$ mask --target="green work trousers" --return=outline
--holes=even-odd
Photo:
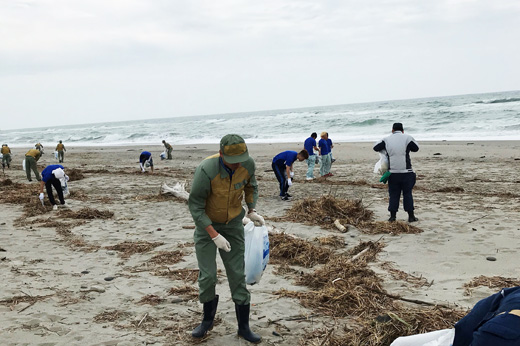
[[[219,249],[220,255],[225,267],[227,277],[233,301],[240,305],[245,305],[250,303],[250,294],[246,287],[245,276],[245,268],[244,255],[245,251],[244,234],[244,229],[242,221],[245,211],[227,224],[223,224],[213,223],[212,226],[231,244],[231,252],[226,252]],[[195,247],[199,270],[198,285],[199,283],[199,299],[201,303],[211,302],[215,297],[215,289],[217,282],[217,274],[216,255],[217,247],[205,229],[196,228],[194,234]]]
[[[37,181],[41,181],[41,178],[38,170],[37,167],[35,158],[31,156],[25,156],[25,166],[27,178],[30,182],[32,180],[31,177],[31,170],[33,171],[36,177]]]
[[[58,157],[59,163],[63,163],[64,159],[64,151],[58,151]]]
[[[5,166],[7,164],[8,168],[10,165],[11,159],[11,155],[9,154],[3,154],[2,161],[2,166]]]
[[[173,148],[168,148],[167,151],[167,159],[170,160],[172,159],[172,152]]]

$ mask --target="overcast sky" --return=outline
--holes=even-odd
[[[511,90],[520,90],[520,0],[325,0],[317,1],[265,0],[261,1],[203,0],[174,1],[168,0],[0,0],[0,130],[19,128],[261,110]]]

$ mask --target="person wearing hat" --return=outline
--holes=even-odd
[[[396,215],[399,208],[399,203],[401,191],[403,195],[403,204],[404,210],[409,214],[408,221],[412,222],[418,221],[414,214],[414,205],[412,193],[413,188],[416,182],[416,175],[412,168],[409,152],[418,152],[419,146],[413,137],[404,133],[404,129],[402,123],[394,123],[392,127],[392,134],[386,137],[372,148],[376,151],[386,150],[389,161],[389,169],[390,175],[388,179],[389,203],[388,211],[390,212],[390,217],[388,221],[396,221]]]
[[[139,160],[141,171],[143,173],[147,172],[145,170],[146,167],[150,167],[151,169],[151,173],[153,174],[154,167],[153,162],[152,155],[151,153],[147,151],[143,151],[140,155]]]
[[[53,210],[57,210],[57,206],[53,194],[52,187],[53,185],[58,195],[59,200],[62,206],[66,206],[62,186],[61,180],[68,181],[68,176],[65,175],[64,168],[62,165],[47,165],[41,173],[42,177],[40,184],[40,191],[39,198],[42,202],[44,198],[43,189],[44,185],[45,185],[48,197],[50,202],[53,207]]]
[[[162,142],[165,147],[165,148],[167,151],[167,158],[168,160],[172,160],[172,153],[173,147],[168,143],[164,140]]]
[[[225,268],[238,323],[238,335],[255,344],[261,341],[261,337],[250,330],[249,325],[250,303],[250,294],[246,287],[244,258],[245,250],[243,218],[245,213],[242,203],[243,197],[247,206],[249,219],[265,224],[265,220],[254,210],[258,197],[258,187],[255,175],[255,161],[248,155],[248,150],[243,138],[236,134],[228,134],[221,139],[219,153],[208,157],[201,162],[195,172],[188,202],[189,209],[196,226],[194,233],[195,250],[199,269],[199,299],[203,306],[203,321],[192,332],[192,337],[201,338],[212,328],[217,308],[219,297],[216,293],[217,276],[216,253],[218,249]]]
[[[25,166],[26,174],[28,181],[32,181],[31,176],[31,170],[33,171],[36,177],[37,181],[41,181],[41,180],[39,172],[37,168],[37,162],[41,156],[41,154],[40,150],[36,149],[30,149],[25,155]]]
[[[44,154],[44,150],[43,145],[39,142],[35,144],[35,149],[39,150],[42,153],[40,154]]]
[[[60,140],[55,149],[58,153],[58,157],[59,163],[63,163],[64,161],[64,153],[66,150],[64,145],[62,142],[62,140]]]
[[[6,164],[8,168],[10,168],[11,156],[11,151],[7,144],[2,144],[1,151],[0,151],[2,155],[2,166],[4,169]]]
[[[280,153],[275,156],[272,161],[272,168],[279,183],[280,191],[279,197],[283,201],[289,201],[292,196],[288,194],[288,190],[291,185],[292,187],[292,179],[294,175],[293,168],[293,164],[296,160],[301,161],[309,159],[309,153],[304,149],[299,152],[293,151],[288,150]]]

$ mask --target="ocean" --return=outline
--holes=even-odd
[[[520,91],[502,92],[364,103],[239,113],[153,119],[146,119],[135,121],[113,122],[0,131],[0,142],[8,144],[12,147],[32,147],[36,142],[40,142],[45,146],[53,147],[60,139],[68,146],[148,145],[153,144],[160,145],[163,138],[174,145],[209,143],[218,143],[221,137],[228,133],[237,133],[243,136],[248,143],[301,142],[313,132],[327,131],[331,139],[337,142],[352,142],[375,141],[387,135],[391,130],[391,125],[395,122],[403,123],[405,131],[419,141],[442,140],[520,140]]]

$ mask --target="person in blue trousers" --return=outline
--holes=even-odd
[[[279,183],[280,189],[280,195],[281,200],[288,201],[292,196],[288,194],[288,190],[292,183],[292,179],[291,179],[294,175],[293,168],[293,164],[296,160],[301,161],[310,158],[308,153],[305,149],[299,152],[293,151],[285,151],[280,153],[273,158],[272,165],[273,170]]]

